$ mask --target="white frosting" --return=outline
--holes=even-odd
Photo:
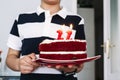
[[[86,40],[77,40],[79,39],[71,40],[51,40],[47,39],[45,40],[41,43],[39,44],[49,43],[47,44],[54,42],[67,42],[71,41],[82,42],[86,42]]]
[[[41,51],[40,54],[86,54],[86,51],[63,51],[51,52],[47,52]]]

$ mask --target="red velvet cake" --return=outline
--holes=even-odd
[[[40,53],[39,57],[49,59],[61,60],[65,60],[80,59],[87,58],[86,49],[86,40],[44,40],[43,42],[39,44],[39,49]]]

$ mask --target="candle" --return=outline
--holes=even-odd
[[[72,32],[73,31],[69,30],[65,33],[67,33],[67,37],[66,38],[67,40],[70,39]]]
[[[68,30],[65,30],[65,25],[64,25],[61,27],[62,29],[57,30],[58,36],[57,35],[57,40],[63,40],[64,39],[69,40],[72,34],[72,30],[73,26],[71,23],[70,26]],[[64,34],[67,33],[67,35]]]
[[[70,28],[72,31],[73,27],[73,26],[74,25],[70,24]]]
[[[70,28],[71,29],[67,30],[66,34],[67,32],[67,37],[66,38],[67,40],[70,39],[70,38],[72,34],[72,30],[73,26],[74,25],[70,24]]]
[[[64,28],[65,30],[65,25],[63,25],[62,24],[61,29],[57,30],[58,36],[57,38],[58,40],[65,39],[64,36],[64,30],[65,32]]]
[[[62,35],[63,33],[61,29],[57,30],[58,35],[57,39],[60,40],[58,39],[62,39]]]

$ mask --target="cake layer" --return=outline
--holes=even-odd
[[[53,40],[49,42],[47,42],[47,41],[40,44],[39,46],[39,50],[42,51],[50,52],[51,51],[86,51],[86,41],[82,40],[84,41],[80,40]]]
[[[79,59],[87,58],[87,54],[86,53],[84,54],[42,54],[41,52],[40,57],[43,58],[49,59],[62,60],[66,60]]]
[[[40,52],[39,57],[49,59],[61,60],[65,60],[80,59],[87,58],[86,49],[86,40],[46,40],[42,42],[41,44],[40,42],[39,49]]]

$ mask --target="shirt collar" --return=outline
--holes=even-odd
[[[56,13],[54,14],[53,15],[53,16],[57,14],[58,15],[65,19],[67,15],[67,10],[66,9],[62,7],[62,9]],[[50,11],[46,10],[42,9],[44,8],[38,7],[37,10],[37,14],[39,15],[44,12],[46,13]]]

